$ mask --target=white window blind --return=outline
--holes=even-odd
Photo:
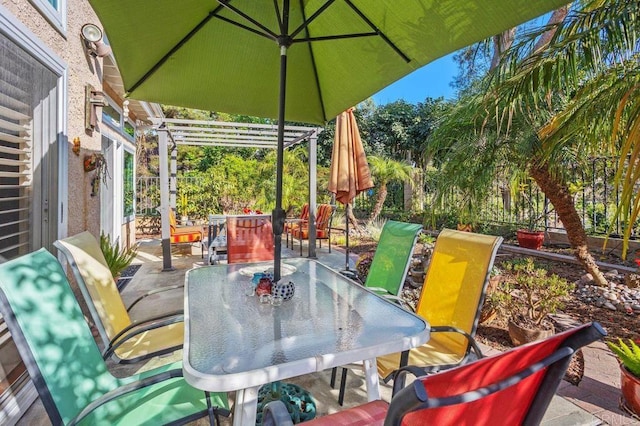
[[[32,102],[32,90],[33,82],[28,81],[32,74],[30,64],[22,58],[20,53],[5,46],[0,46],[4,54],[11,56],[0,63],[0,255],[0,259],[11,259],[29,251],[30,237],[29,217],[30,205],[30,187],[32,183],[32,118],[28,113],[34,109],[30,106]]]

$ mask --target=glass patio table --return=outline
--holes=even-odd
[[[193,386],[206,391],[219,392],[236,391],[233,425],[255,424],[258,392],[260,386],[271,382],[315,372],[363,360],[369,401],[380,398],[375,357],[405,350],[421,345],[428,340],[430,327],[423,319],[380,297],[317,261],[299,258],[282,260],[282,280],[295,282],[295,293],[292,299],[284,302],[280,305],[262,304],[257,296],[248,296],[246,290],[255,272],[262,272],[272,267],[272,262],[208,266],[188,271],[185,278],[185,341],[183,357],[184,378]]]

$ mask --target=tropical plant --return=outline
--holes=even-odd
[[[382,233],[383,228],[387,220],[379,218],[373,221],[370,221],[366,224],[365,229],[367,236],[374,241],[378,242]]]
[[[188,210],[189,206],[187,194],[183,191],[180,195],[179,205],[180,209],[180,214],[185,217],[188,216]]]
[[[102,232],[100,238],[100,247],[112,275],[115,279],[119,276],[121,272],[129,266],[135,258],[137,254],[137,250],[138,246],[136,245],[130,248],[122,247],[121,249],[118,240],[112,243],[110,236]]]
[[[369,222],[376,220],[381,212],[388,193],[387,187],[390,182],[401,182],[409,184],[413,186],[414,182],[414,171],[412,166],[406,163],[382,157],[374,156],[370,156],[368,160],[370,167],[372,177],[376,185],[376,201],[370,216]]]
[[[591,157],[616,152],[621,158],[618,180],[624,182],[618,216],[632,224],[640,211],[640,199],[632,189],[640,177],[640,172],[634,171],[640,151],[631,141],[640,134],[640,83],[640,64],[637,58],[637,41],[640,35],[640,22],[636,18],[640,8],[640,0],[587,0],[574,3],[572,12],[566,6],[552,13],[548,24],[518,34],[510,30],[496,46],[492,70],[485,93],[467,96],[462,104],[467,118],[446,126],[451,141],[448,152],[466,148],[468,156],[488,168],[492,165],[502,172],[499,178],[505,181],[514,169],[524,171],[533,178],[552,204],[565,229],[577,259],[598,285],[605,286],[607,281],[589,251],[587,237],[566,174],[569,165],[584,164]],[[462,173],[473,172],[465,164],[458,161],[458,168]]]
[[[563,223],[577,258],[593,276],[598,284],[605,285],[606,281],[588,251],[586,234],[574,205],[568,186],[562,178],[562,170],[557,167],[558,159],[579,155],[578,160],[588,155],[597,156],[605,152],[619,156],[619,171],[615,181],[623,184],[616,216],[629,225],[634,223],[640,213],[640,197],[634,188],[640,178],[640,147],[636,142],[640,134],[640,62],[638,58],[638,40],[640,36],[640,0],[586,0],[577,3],[573,11],[552,24],[532,31],[506,52],[498,69],[496,95],[503,106],[498,115],[509,117],[522,111],[530,115],[551,114],[544,125],[535,127],[535,136],[539,148],[529,163],[530,174],[549,198]],[[625,226],[623,257],[632,227]]]
[[[616,354],[625,368],[635,376],[640,378],[640,347],[631,339],[628,340],[629,344],[627,345],[622,339],[618,339],[618,344],[611,342],[607,342],[607,344],[614,354]]]

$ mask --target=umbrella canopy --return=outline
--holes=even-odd
[[[376,0],[232,0],[89,0],[104,27],[129,98],[208,110],[277,118],[279,132],[274,220],[274,277],[280,278],[280,243],[285,214],[281,207],[284,120],[323,123],[348,107],[356,104],[401,77],[446,54],[531,19],[568,2],[564,0]]]
[[[329,191],[336,194],[336,200],[345,205],[350,203],[359,192],[374,187],[356,120],[353,111],[352,107],[338,116],[336,120],[336,129],[331,161],[330,176],[328,187]]]
[[[336,194],[336,200],[345,205],[346,239],[346,271],[349,271],[349,205],[356,195],[364,190],[374,187],[354,113],[354,108],[350,108],[337,116],[334,144],[332,154],[328,191]]]
[[[533,18],[564,4],[568,0],[334,0],[269,1],[265,0],[89,0],[102,22],[130,98],[215,111],[277,118],[280,73],[279,43],[287,46],[288,75],[286,85],[286,120],[324,124],[349,107],[355,105],[393,82],[444,55]]]

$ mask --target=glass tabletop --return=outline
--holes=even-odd
[[[238,389],[324,369],[418,346],[428,340],[429,328],[424,320],[381,298],[329,268],[315,261],[307,259],[288,259],[283,261],[283,281],[295,282],[295,293],[292,299],[275,306],[260,303],[257,296],[247,296],[245,290],[251,280],[251,274],[263,266],[266,271],[274,263],[221,265],[195,269],[188,272],[186,277],[185,321],[186,327],[184,361],[186,377],[199,382],[203,389],[224,391]]]

